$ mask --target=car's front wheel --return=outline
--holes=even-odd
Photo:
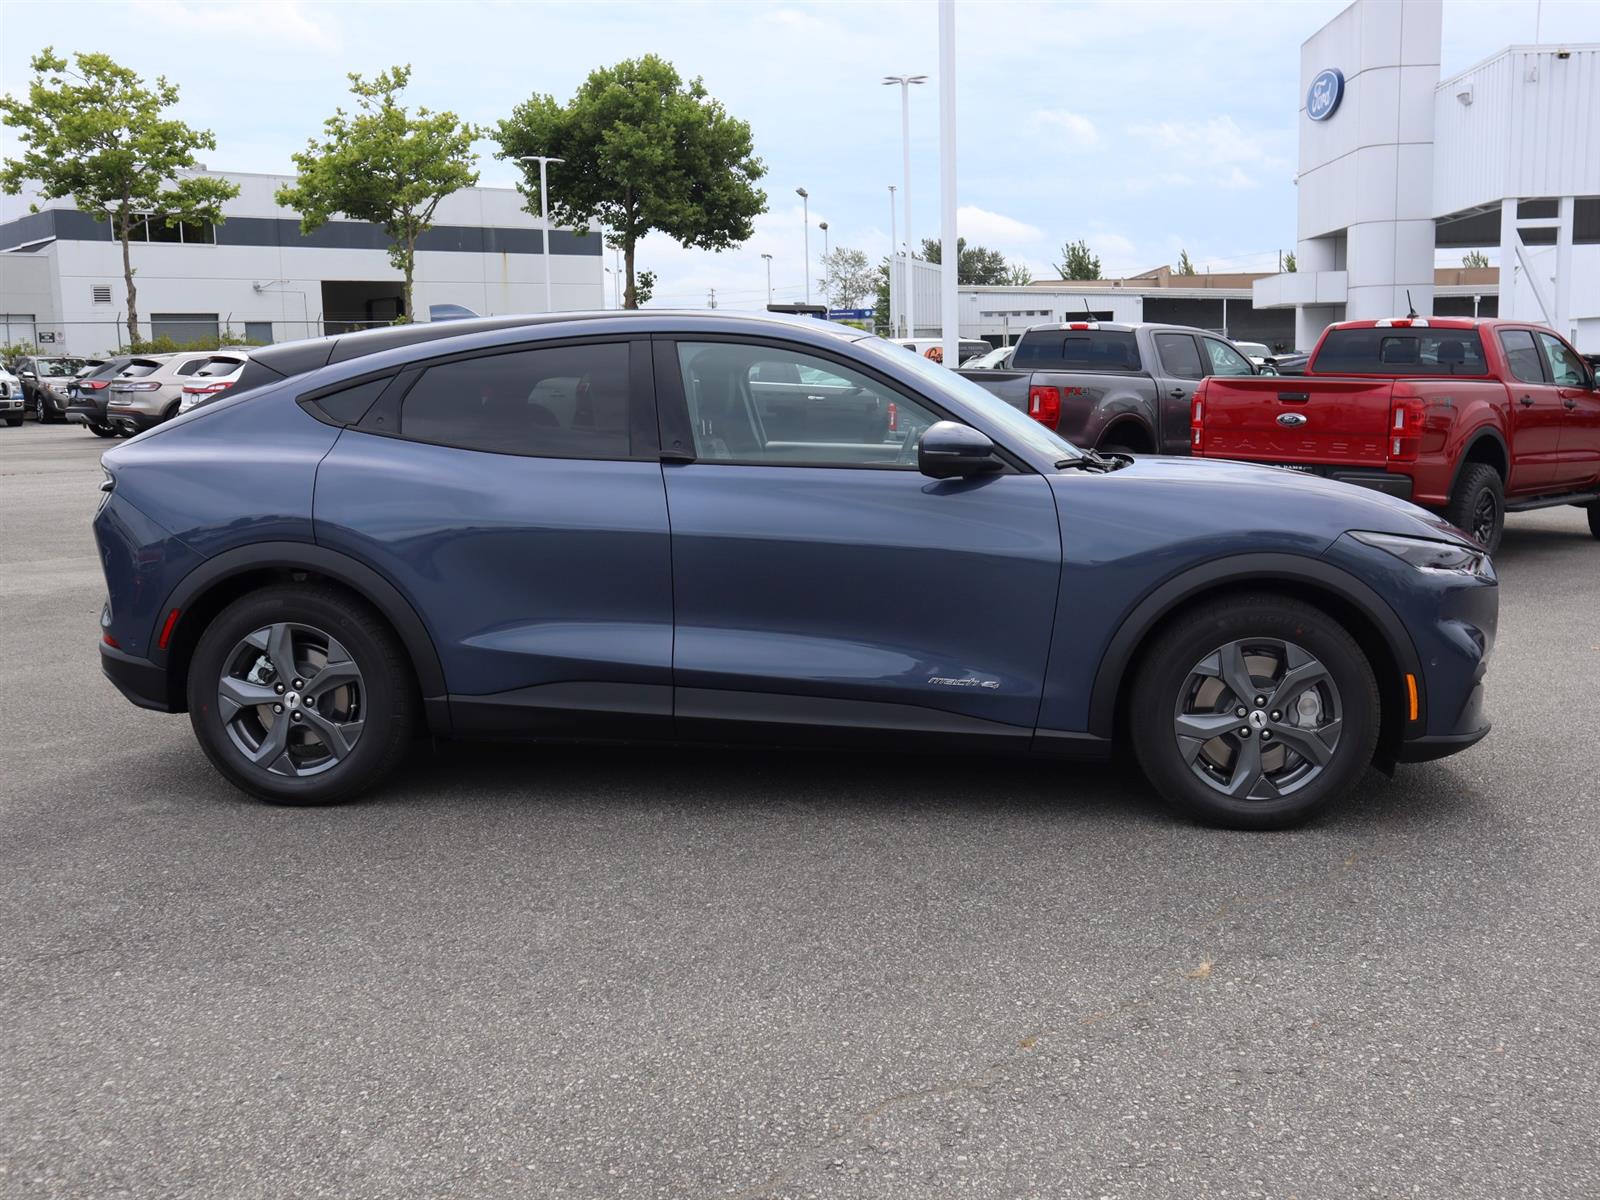
[[[186,680],[191,721],[201,746],[217,769],[240,788],[278,804],[313,805],[339,802],[373,786],[396,765],[408,746],[416,719],[415,691],[404,651],[380,615],[344,591],[321,585],[287,585],[268,588],[240,599],[221,612],[201,634]]]
[[[1372,760],[1380,725],[1380,699],[1372,666],[1352,636],[1325,612],[1290,597],[1253,593],[1207,604],[1165,628],[1142,660],[1129,711],[1132,741],[1142,768],[1158,791],[1177,809],[1205,823],[1240,829],[1274,829],[1297,825],[1350,790]]]

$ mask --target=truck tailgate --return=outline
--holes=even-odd
[[[1327,377],[1267,377],[1237,378],[1211,376],[1196,401],[1201,406],[1198,455],[1285,464],[1381,466],[1386,462],[1394,380],[1383,378]]]

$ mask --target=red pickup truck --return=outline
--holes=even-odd
[[[1587,508],[1590,530],[1600,539],[1600,391],[1590,366],[1567,342],[1549,329],[1517,321],[1439,318],[1339,322],[1325,330],[1302,377],[1207,377],[1196,390],[1191,403],[1191,453],[1200,456],[1262,462],[1314,473],[1384,491],[1437,511],[1493,551],[1499,545],[1505,513],[1568,504]]]

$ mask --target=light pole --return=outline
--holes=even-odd
[[[911,211],[911,179],[909,129],[909,86],[924,84],[927,77],[923,75],[895,75],[883,77],[883,85],[897,85],[901,88],[902,106],[903,175],[905,223],[907,228],[907,270],[905,291],[907,322],[907,337],[915,338],[915,295],[914,264]]]
[[[765,261],[767,282],[767,302],[769,309],[773,302],[772,283],[771,275],[772,261],[773,256],[769,253],[763,253],[759,256]]]
[[[542,239],[543,243],[546,311],[553,312],[550,247],[550,226],[548,208],[547,166],[551,163],[561,163],[563,159],[540,155],[518,155],[518,162],[536,161],[539,165],[541,216],[543,231]]]
[[[803,199],[804,264],[805,282],[805,301],[809,305],[811,301],[809,251],[809,192],[803,187],[797,187],[795,193]]]
[[[621,247],[615,247],[615,268],[614,273],[616,293],[616,307],[620,310],[623,306],[623,263],[622,258],[623,252]]]
[[[896,329],[893,299],[895,291],[894,284],[895,269],[898,257],[896,228],[895,199],[896,185],[888,185],[891,222],[890,268],[889,279],[890,306],[889,317],[891,336]]]
[[[942,255],[940,298],[941,329],[943,345],[942,360],[947,366],[959,366],[959,325],[957,189],[956,147],[957,143],[956,48],[954,0],[939,0],[940,117],[941,229]]]
[[[825,221],[821,221],[818,226],[822,232],[824,241],[824,253],[823,262],[825,277],[828,269],[827,264],[829,251],[828,234],[828,223]],[[829,302],[825,289],[826,286],[824,283],[824,290],[823,302],[826,306]]]

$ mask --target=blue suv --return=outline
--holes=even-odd
[[[1285,827],[1349,791],[1366,769],[1450,755],[1485,735],[1481,687],[1496,628],[1497,581],[1483,548],[1424,511],[1378,493],[1276,469],[1213,461],[1087,453],[951,371],[859,331],[796,318],[643,312],[479,320],[395,328],[271,347],[256,354],[234,393],[109,450],[96,532],[108,585],[100,651],[106,674],[136,705],[189,715],[203,751],[235,785],[275,803],[325,804],[369,788],[399,761],[415,735],[831,744],[1101,757],[1127,741],[1158,791],[1193,817],[1239,828]]]

